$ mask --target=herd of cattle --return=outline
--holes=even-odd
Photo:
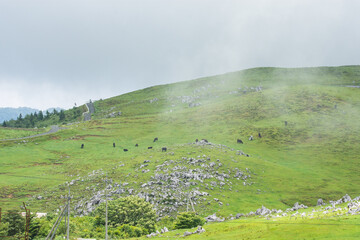
[[[237,143],[239,144],[243,144],[243,141],[241,139],[237,139]],[[166,147],[162,147],[162,152],[166,152],[167,150],[167,148]],[[249,141],[251,141],[255,138],[251,135],[249,138]],[[158,137],[155,137],[153,141],[154,144],[157,140],[158,142]],[[260,132],[258,134],[259,139],[260,138],[262,138],[262,136]],[[284,121],[285,126],[289,125],[287,121]],[[205,139],[202,139],[202,141],[207,143],[209,142]],[[84,147],[84,144],[81,144],[81,149],[85,148]],[[152,148],[154,147],[150,146],[146,149],[154,149]],[[195,141],[196,143],[200,141],[197,138]],[[124,152],[126,152],[129,150],[127,149],[123,149]],[[116,146],[116,145],[114,142],[113,145],[114,149]],[[139,146],[136,142],[135,147],[139,147]]]
[[[166,152],[167,150],[167,148],[166,147],[162,147],[162,152]],[[157,136],[156,138],[154,138],[153,142],[159,141],[158,140]],[[129,150],[125,148],[124,147],[123,151],[126,152]],[[115,149],[116,145],[115,142],[113,142],[113,146]],[[84,147],[84,144],[81,144],[81,149],[85,148]],[[139,147],[139,144],[137,143],[136,142],[135,147]],[[146,149],[152,149],[153,147],[151,146]]]
[[[237,139],[237,143],[242,144],[243,144],[243,141],[241,139]],[[166,147],[162,147],[162,152],[166,152],[167,150],[167,148]],[[249,141],[251,141],[255,138],[251,135],[249,138]],[[154,142],[158,141],[158,137],[154,138],[153,142]],[[261,133],[258,133],[258,137],[261,138],[262,138],[262,137]],[[208,143],[208,140],[204,139],[202,139],[202,141]],[[84,147],[84,144],[81,144],[81,149],[85,148]],[[135,147],[139,147],[139,144],[137,143],[136,142]],[[146,149],[154,149],[152,148],[154,147],[150,146]],[[115,141],[113,144],[114,149],[116,146]],[[124,148],[123,151],[126,152],[129,150]],[[194,141],[197,143],[200,141],[197,139]],[[287,121],[285,124],[287,125]]]

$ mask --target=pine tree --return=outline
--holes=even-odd
[[[44,119],[43,112],[41,111],[39,111],[37,118],[40,122],[41,121]]]
[[[61,110],[59,114],[59,120],[62,121],[65,119],[65,115],[64,110]]]

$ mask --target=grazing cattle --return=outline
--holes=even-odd
[[[158,140],[157,136],[156,138],[154,138],[153,142],[159,141]]]
[[[262,138],[261,133],[258,133],[258,137],[261,138]]]
[[[167,150],[166,146],[165,148],[164,146],[162,149],[162,152],[166,152]]]
[[[148,149],[152,149],[152,147],[148,147]]]
[[[252,135],[249,137],[249,141],[252,141],[253,140],[253,136]]]
[[[124,152],[127,152],[129,150],[127,149],[123,149]]]
[[[84,147],[84,144],[81,144],[81,149],[85,148]]]
[[[237,139],[237,143],[243,144],[243,141],[241,139]]]
[[[197,139],[195,140],[196,144],[199,140]]]
[[[138,144],[135,144],[135,147],[138,147]]]
[[[115,143],[113,143],[113,147],[115,148]]]
[[[337,105],[334,105],[334,108],[337,109]]]
[[[288,123],[287,121],[284,122],[285,124],[286,127]]]
[[[206,139],[201,139],[205,142],[208,143],[208,140]]]

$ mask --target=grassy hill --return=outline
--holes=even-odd
[[[263,205],[269,208],[285,209],[298,202],[314,207],[319,197],[326,201],[338,199],[347,193],[354,197],[360,195],[360,180],[358,176],[360,149],[360,66],[355,66],[286,69],[280,68],[258,68],[177,83],[152,87],[95,102],[95,113],[92,121],[74,124],[55,134],[32,139],[24,143],[19,141],[0,142],[0,204],[5,209],[17,207],[25,200],[33,211],[49,211],[57,209],[64,201],[63,196],[67,191],[66,182],[70,182],[75,205],[79,214],[83,214],[86,204],[99,192],[104,190],[105,172],[111,180],[111,190],[121,189],[125,192],[112,198],[129,194],[140,194],[156,204],[158,209],[163,209],[162,214],[174,214],[174,201],[186,203],[187,195],[192,193],[196,211],[203,216],[216,212],[218,216],[254,211]],[[201,174],[210,176],[198,179],[180,178],[179,189],[167,187],[172,182],[166,179],[160,184],[150,183],[158,181],[156,174],[167,176],[175,173],[192,175]],[[210,144],[196,144],[195,139],[207,139]],[[177,211],[186,210],[186,204],[176,207]],[[196,195],[195,191],[205,192],[210,195]],[[111,117],[111,113],[119,112],[121,116]],[[238,170],[242,173],[242,177],[235,177]],[[241,139],[244,144],[238,144],[236,139]],[[162,152],[163,147],[167,148],[167,152]],[[0,137],[4,130],[0,128]],[[152,142],[156,136],[159,140]],[[84,143],[84,149],[79,148]]]

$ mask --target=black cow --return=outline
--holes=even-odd
[[[124,152],[127,152],[129,150],[127,149],[123,149]]]
[[[115,143],[113,143],[113,147],[115,148]]]
[[[165,148],[164,146],[162,149],[162,152],[166,152],[167,150],[166,146]]]
[[[261,133],[258,133],[258,137],[261,138],[262,138]]]
[[[237,143],[243,144],[243,141],[241,139],[237,139]]]
[[[135,144],[135,147],[138,147],[138,144]]]
[[[285,124],[286,127],[288,124],[288,122],[287,121],[284,122]]]
[[[196,144],[199,140],[197,139],[195,140]]]
[[[159,141],[158,140],[157,136],[156,138],[154,138],[153,142]]]
[[[152,149],[152,147],[148,147],[148,149]]]
[[[85,148],[84,147],[84,144],[81,144],[81,149]]]

